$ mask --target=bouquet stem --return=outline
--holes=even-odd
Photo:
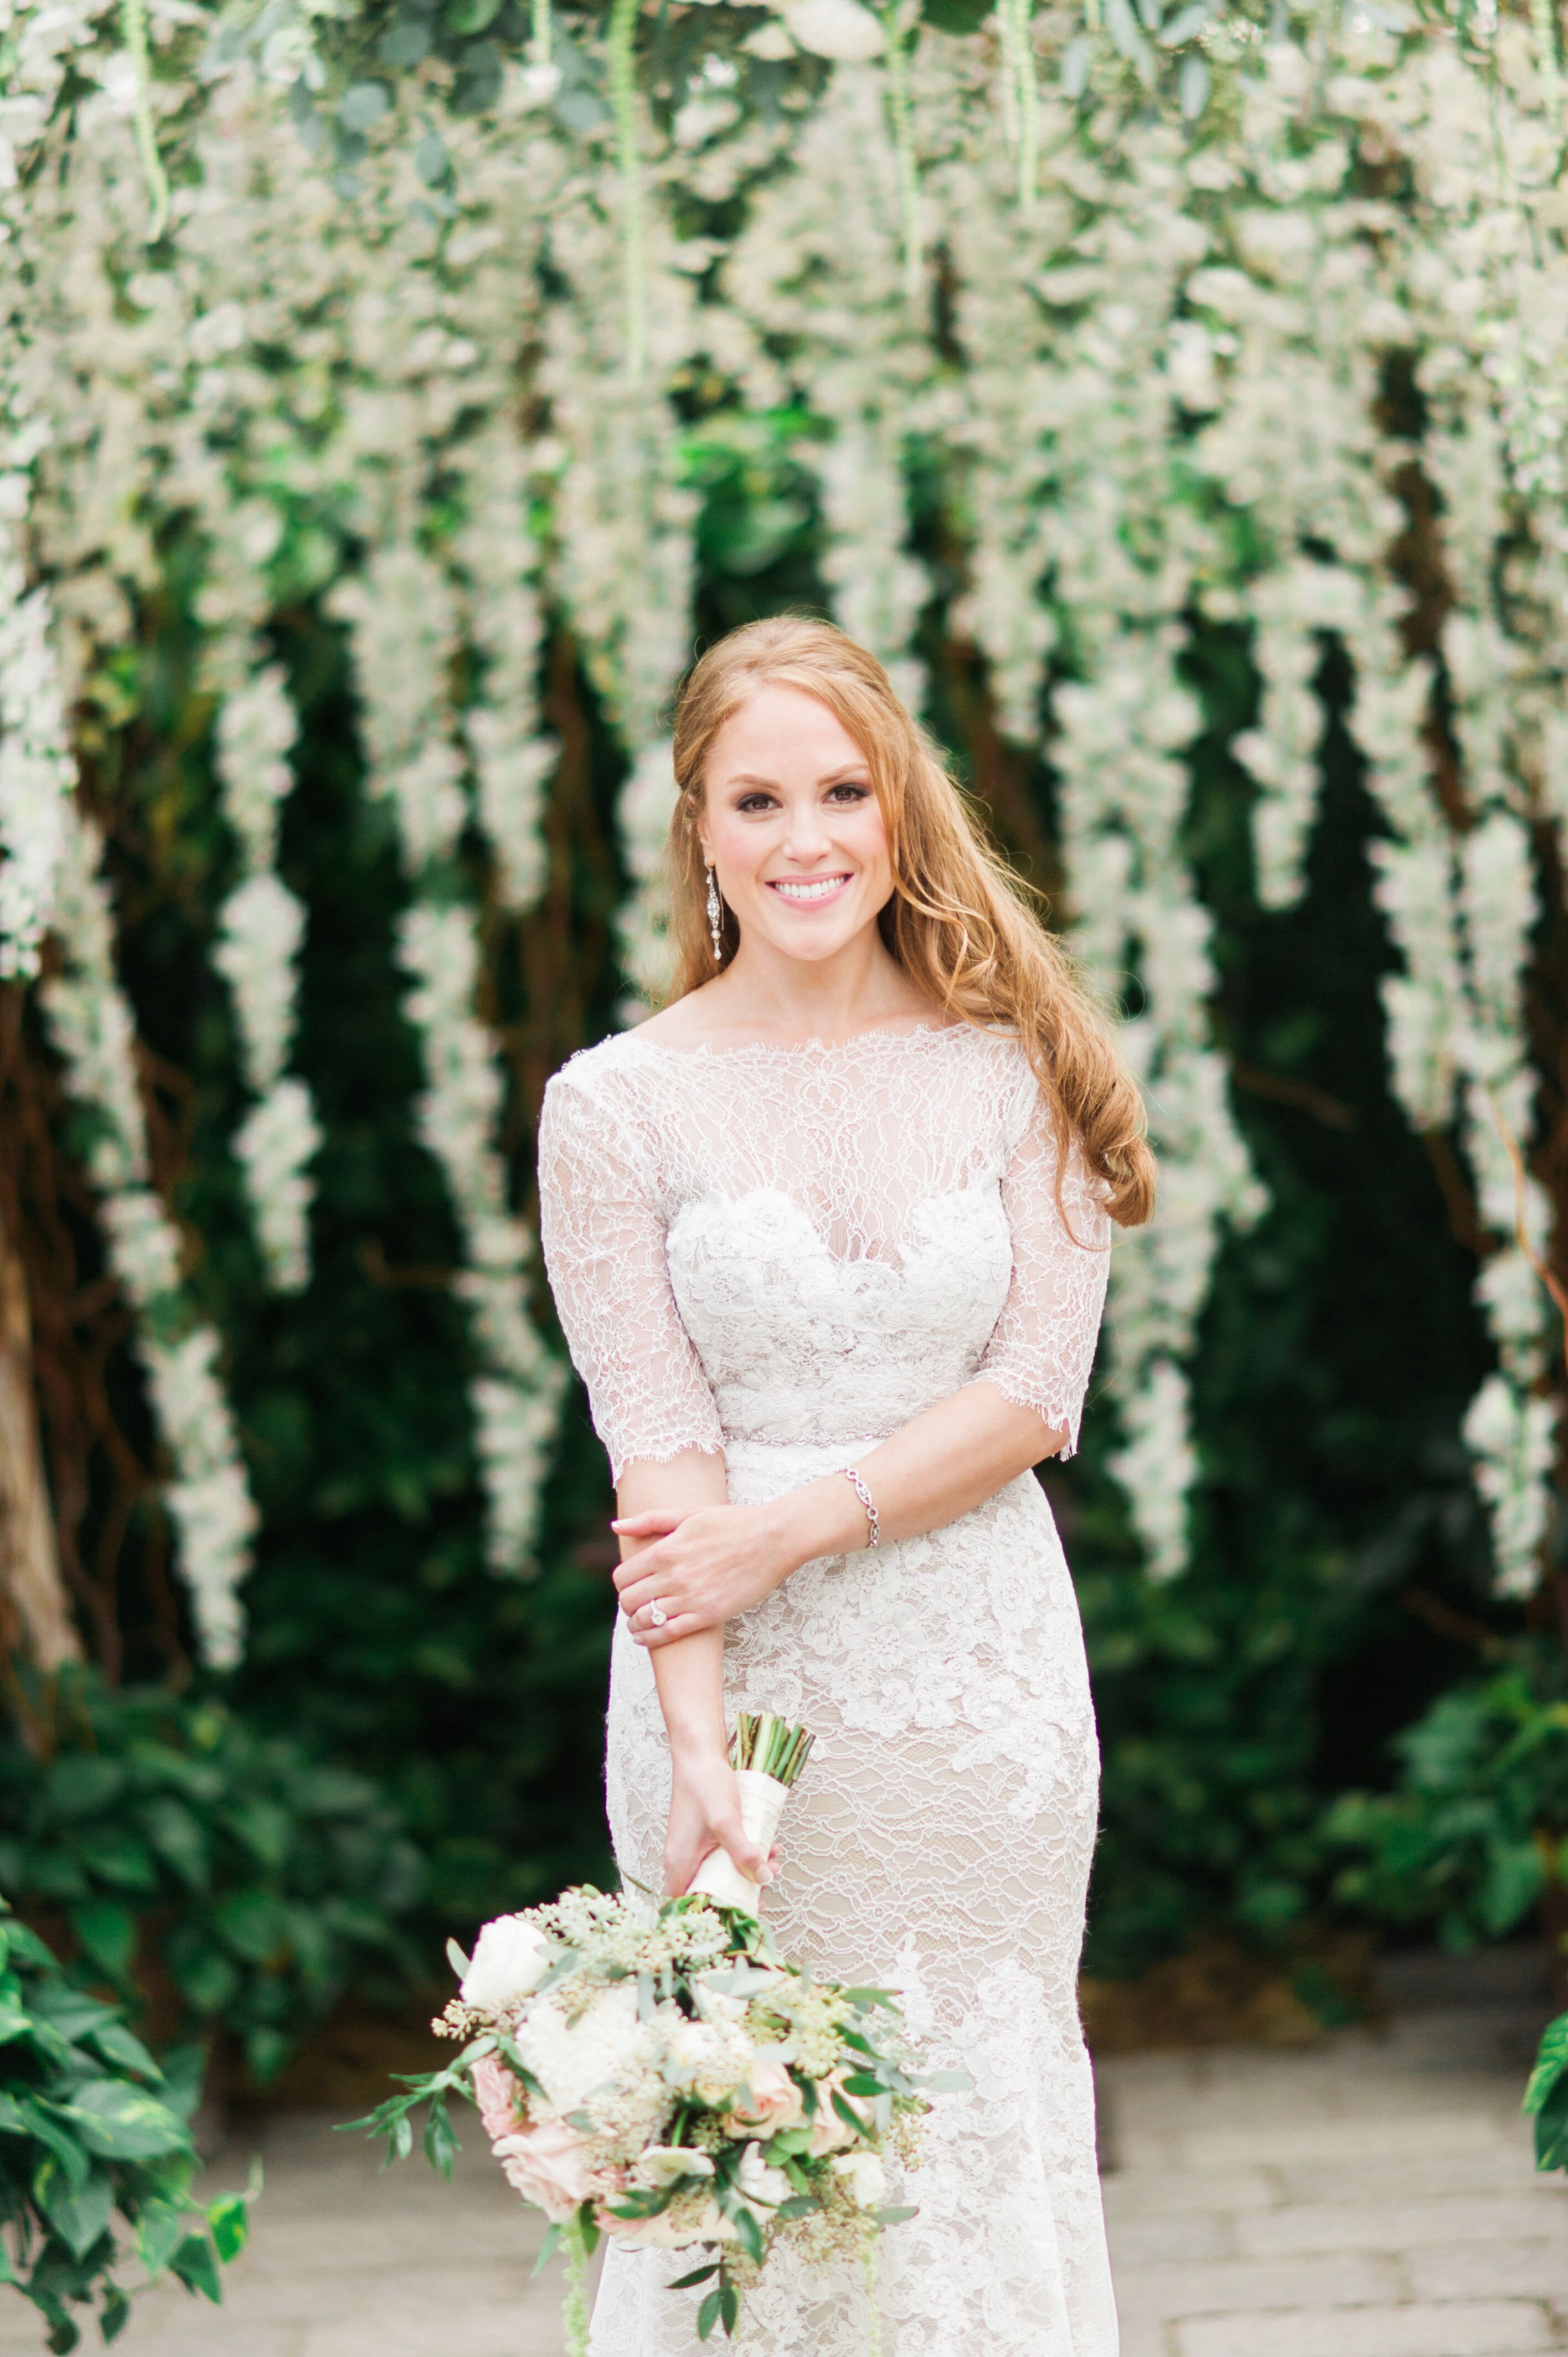
[[[792,1725],[774,1714],[739,1713],[729,1752],[740,1790],[742,1822],[747,1835],[766,1857],[777,1833],[788,1794],[809,1758],[813,1738],[804,1727]],[[759,1887],[720,1849],[709,1854],[688,1887],[757,1917],[760,1910]]]
[[[563,2309],[567,2357],[588,2357],[590,2320],[585,2285],[589,2252],[579,2218],[575,2214],[563,2231],[562,2244],[564,2254],[567,2280]]]

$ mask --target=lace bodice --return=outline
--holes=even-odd
[[[547,1088],[539,1139],[542,1238],[557,1308],[617,1479],[627,1463],[742,1442],[874,1441],[969,1382],[983,1377],[1075,1444],[1107,1283],[1109,1224],[1097,1188],[1075,1154],[1058,1190],[1055,1134],[1037,1083],[1017,1041],[965,1025],[930,1026],[794,1047],[674,1049],[631,1031],[575,1056]]]

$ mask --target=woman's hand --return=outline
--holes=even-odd
[[[785,1539],[781,1518],[768,1507],[718,1504],[684,1512],[653,1510],[617,1519],[611,1528],[635,1549],[614,1574],[621,1611],[628,1617],[634,1641],[656,1649],[722,1623],[761,1600],[799,1566]],[[656,1602],[666,1618],[656,1627],[650,1615]]]
[[[739,1792],[734,1770],[721,1754],[687,1758],[674,1757],[670,1812],[664,1848],[664,1889],[667,1895],[683,1895],[704,1858],[722,1847],[741,1871],[765,1886],[774,1878],[770,1853],[768,1858],[743,1828]]]

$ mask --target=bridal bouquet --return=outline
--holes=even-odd
[[[412,2150],[413,2111],[428,2103],[424,2148],[446,2175],[456,2146],[446,2107],[454,2093],[472,2099],[509,2182],[552,2222],[540,2264],[559,2245],[568,2258],[568,2347],[580,2357],[588,2345],[583,2273],[600,2235],[628,2247],[689,2251],[696,2262],[671,2288],[708,2285],[696,2314],[699,2337],[736,2330],[743,2294],[785,2242],[809,2263],[844,2257],[868,2265],[876,2235],[914,2211],[887,2204],[886,2157],[914,2166],[929,2090],[968,2083],[959,2073],[918,2074],[891,1992],[818,1981],[779,1954],[757,1915],[693,1892],[660,1902],[635,1892],[609,1896],[587,1887],[483,1927],[470,1960],[453,1949],[462,1987],[434,2027],[464,2044],[446,2069],[413,2080],[360,2126],[387,2138],[390,2159]]]

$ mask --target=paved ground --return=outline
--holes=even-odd
[[[1530,1996],[1501,1987],[1491,2003],[1455,2007],[1431,1988],[1380,2037],[1351,2032],[1305,2052],[1219,2050],[1200,2056],[1135,2056],[1105,2063],[1101,2073],[1111,2170],[1103,2179],[1125,2357],[1514,2357],[1514,2352],[1568,2352],[1568,2177],[1536,2177],[1518,2101],[1543,2012]]]
[[[1348,2032],[1305,2052],[1219,2050],[1197,2056],[1133,2055],[1103,2065],[1107,2201],[1126,2357],[1504,2357],[1568,2350],[1568,2178],[1536,2179],[1517,2101],[1541,2007],[1517,1984],[1468,1989],[1465,2005],[1417,1976],[1390,2032]],[[218,2181],[242,2182],[249,2149],[261,2149],[268,2176],[252,2247],[235,2267],[221,2312],[161,2287],[140,2305],[123,2343],[130,2357],[559,2357],[559,2272],[528,2282],[538,2231],[481,2154],[470,2151],[449,2189],[419,2160],[380,2177],[370,2148],[302,2113],[272,2120],[220,2158]],[[20,2301],[0,2311],[0,2352],[39,2346]]]

